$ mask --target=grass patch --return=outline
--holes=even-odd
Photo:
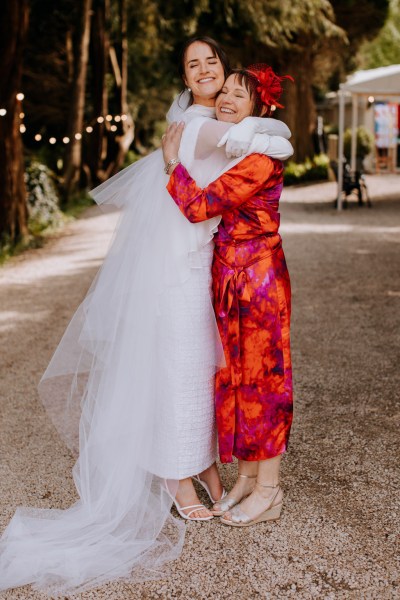
[[[50,238],[61,231],[65,225],[77,219],[86,209],[95,204],[92,198],[87,194],[83,193],[71,199],[66,206],[61,209],[61,216],[57,221],[47,225],[41,220],[29,219],[28,224],[29,235],[20,240],[16,243],[12,243],[6,236],[0,243],[0,266],[4,265],[10,258],[17,256],[30,249],[35,249],[43,247]]]
[[[88,193],[82,193],[76,196],[71,199],[65,207],[62,207],[62,211],[67,218],[67,219],[72,220],[77,218],[88,208],[95,205],[95,203]]]

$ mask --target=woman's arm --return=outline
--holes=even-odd
[[[233,124],[214,120],[209,120],[202,125],[199,130],[197,136],[194,157],[201,160],[208,158],[211,154],[215,152],[217,147],[220,147],[220,141],[226,132],[236,125]],[[279,135],[269,135],[265,133],[260,134],[256,133],[252,140],[249,148],[247,154],[258,153],[281,160],[286,160],[292,156],[294,152],[292,145],[288,140]],[[225,148],[221,148],[221,152],[225,152]],[[267,120],[273,121],[272,118]],[[267,119],[260,119],[264,121]]]
[[[252,141],[256,133],[262,134],[277,135],[289,140],[291,136],[290,130],[285,123],[274,118],[246,117],[239,123],[234,125],[228,130],[219,143],[219,146],[226,145],[226,153],[228,157],[238,157],[248,153]]]
[[[180,163],[173,171],[167,186],[168,191],[183,214],[192,222],[199,222],[220,215],[246,202],[259,191],[264,188],[268,179],[274,171],[274,164],[272,160],[265,156],[257,154],[247,157],[204,189],[199,188],[186,169]]]

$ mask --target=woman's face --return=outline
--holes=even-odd
[[[253,101],[250,96],[249,92],[244,85],[240,84],[237,75],[231,74],[226,80],[216,100],[216,116],[219,121],[234,123],[238,123],[244,118],[251,115],[253,110]]]
[[[225,78],[223,66],[219,58],[207,44],[202,42],[195,42],[187,48],[184,60],[185,78],[185,83],[192,91],[194,103],[209,106],[214,106],[215,102],[215,98],[222,86]]]

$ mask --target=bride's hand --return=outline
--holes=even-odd
[[[183,122],[179,123],[174,122],[168,126],[166,133],[162,137],[162,145],[164,160],[166,165],[173,159],[178,158],[179,150],[180,143],[185,124]]]

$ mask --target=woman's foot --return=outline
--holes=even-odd
[[[255,483],[257,475],[256,474],[252,475],[239,474],[236,482],[234,486],[224,499],[215,503],[212,508],[212,512],[215,516],[219,516],[223,514],[228,510],[237,504],[254,490]]]
[[[227,524],[248,525],[254,522],[275,519],[279,517],[283,496],[283,492],[278,484],[271,486],[257,483],[251,494],[246,497],[241,503],[232,510],[230,510],[223,515],[223,522]],[[270,516],[266,513],[271,511]],[[265,518],[260,518],[263,514]]]
[[[224,491],[216,463],[213,463],[210,467],[198,474],[198,478],[207,485],[209,495],[211,496],[210,499],[221,499],[223,495]]]
[[[185,478],[187,479],[180,480],[177,492],[175,498],[180,508],[181,512],[192,519],[203,519],[212,517],[214,515],[206,507],[202,507],[191,478]],[[193,506],[199,506],[199,509],[193,510]],[[186,510],[185,507],[189,507]]]

